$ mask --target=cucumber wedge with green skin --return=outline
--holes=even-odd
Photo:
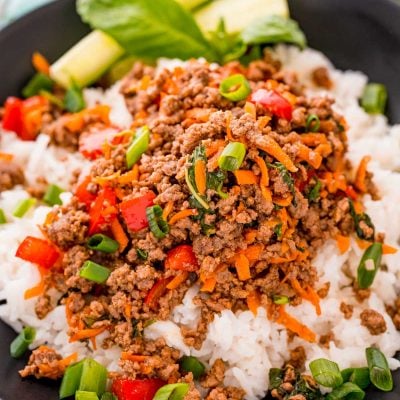
[[[66,89],[70,87],[73,83],[81,88],[90,85],[100,78],[124,53],[124,49],[112,38],[99,30],[95,30],[89,34],[76,44],[51,66],[50,71],[51,78]]]
[[[255,20],[261,17],[271,15],[277,15],[285,17],[289,17],[289,12],[287,0],[215,0],[199,10],[194,14],[195,19],[202,31],[206,34],[211,31],[215,31],[221,18],[224,19],[227,32],[231,33],[240,32]]]
[[[208,2],[210,0],[174,0],[178,3],[183,7],[188,10],[193,10]]]

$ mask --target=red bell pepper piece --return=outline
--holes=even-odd
[[[125,201],[120,204],[120,210],[128,228],[132,231],[139,231],[144,228],[148,227],[148,221],[146,215],[146,208],[153,205],[153,201],[156,196],[151,190],[144,195],[130,200]]]
[[[57,261],[61,255],[57,248],[47,241],[42,239],[33,237],[31,236],[27,236],[20,245],[17,250],[15,256],[24,260],[37,264],[46,269],[50,269]]]
[[[99,193],[96,199],[92,205],[89,212],[90,219],[89,226],[89,235],[92,235],[96,233],[100,232],[104,229],[104,225],[108,224],[115,218],[117,213],[116,202],[116,196],[112,189],[105,187]]]
[[[157,390],[167,383],[159,379],[152,379],[145,379],[141,380],[137,379],[114,379],[112,386],[112,392],[117,396],[118,400],[152,400]]]
[[[166,269],[187,271],[190,272],[196,271],[200,268],[196,257],[193,251],[192,246],[188,245],[180,245],[168,251],[165,261],[165,267]]]
[[[17,133],[22,132],[23,122],[23,110],[22,112],[23,105],[23,101],[15,97],[8,97],[5,103],[3,120],[2,125],[3,129],[16,132]]]
[[[91,182],[91,178],[92,177],[88,176],[77,186],[75,193],[75,195],[79,201],[79,202],[83,203],[89,208],[91,204],[95,201],[96,197],[96,195],[88,191],[87,187]]]
[[[153,309],[157,307],[159,298],[163,296],[167,289],[167,286],[169,283],[173,278],[171,277],[169,278],[162,278],[157,281],[150,290],[147,294],[145,298],[144,303]]]
[[[292,120],[292,105],[282,96],[277,92],[272,90],[258,89],[251,95],[251,102],[260,104],[274,115],[280,118],[288,120]]]
[[[99,157],[103,154],[103,146],[107,141],[111,143],[114,136],[120,131],[115,128],[108,128],[102,130],[82,135],[79,141],[79,150],[82,155],[89,160],[93,160]]]

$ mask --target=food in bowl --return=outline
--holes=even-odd
[[[187,30],[175,43],[192,38],[197,46],[164,48],[150,30],[143,33],[143,44],[132,41],[141,24],[124,31],[126,14],[143,12],[140,22],[149,24],[148,13],[157,13],[153,5],[123,1],[111,4],[95,1],[78,1],[80,14],[97,29],[52,66],[37,52],[32,59],[38,72],[25,89],[26,100],[14,97],[6,101],[2,115],[1,150],[1,256],[3,266],[0,316],[21,333],[11,345],[11,356],[20,357],[30,345],[33,351],[20,376],[61,379],[60,398],[177,399],[257,399],[269,394],[278,399],[364,398],[364,389],[371,384],[387,392],[393,386],[390,370],[400,366],[394,355],[399,349],[398,229],[391,221],[400,215],[395,203],[398,196],[398,127],[389,127],[384,116],[385,87],[369,83],[362,73],[337,71],[322,54],[311,49],[301,50],[305,39],[294,22],[279,16],[267,17],[238,33],[228,34],[220,23],[216,42],[202,34],[190,14],[174,2],[162,0],[158,6],[168,5],[173,18],[186,18]],[[150,58],[146,64],[137,60],[127,74],[109,88],[86,88],[131,48],[137,49],[136,58]],[[264,43],[291,42],[299,47],[282,44],[264,49]],[[164,55],[186,59],[178,60],[154,59]],[[118,63],[119,70],[132,60],[131,56]],[[279,26],[280,37],[270,34]]]

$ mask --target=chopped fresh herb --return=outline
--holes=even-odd
[[[148,252],[139,248],[137,248],[136,251],[137,255],[141,260],[146,261],[148,257]]]
[[[220,197],[220,198],[225,199],[228,197],[228,194],[222,191],[222,187],[227,175],[225,171],[218,169],[217,171],[208,173],[207,176],[207,188],[215,190],[216,192]]]
[[[71,112],[75,113],[80,111],[84,109],[86,106],[82,91],[74,82],[69,88],[66,93],[64,99],[64,104],[66,109]]]
[[[282,235],[282,223],[280,223],[276,225],[273,230],[279,241],[281,239]]]
[[[370,240],[374,238],[375,234],[375,228],[368,214],[364,213],[357,214],[355,210],[353,202],[349,199],[350,211],[352,217],[354,221],[357,235],[360,239],[366,240]],[[367,227],[371,228],[372,232],[370,234],[366,234],[362,228],[362,225],[366,225]]]
[[[28,98],[34,96],[38,94],[43,90],[47,91],[51,91],[53,87],[54,83],[52,79],[48,76],[42,73],[36,73],[27,84],[22,91],[23,97]]]
[[[268,166],[277,170],[282,178],[283,181],[288,187],[293,196],[295,196],[295,191],[294,180],[290,173],[287,169],[283,164],[279,162],[274,162],[276,163],[269,163]],[[293,202],[295,206],[296,205],[294,200]]]
[[[307,196],[308,200],[311,201],[317,201],[320,196],[320,190],[322,186],[322,185],[321,181],[317,179],[316,183],[315,184],[308,193]]]

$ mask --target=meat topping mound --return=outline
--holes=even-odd
[[[360,315],[361,320],[361,324],[367,328],[371,335],[379,335],[383,333],[387,330],[387,326],[382,314],[372,309],[368,309],[363,311]]]
[[[15,185],[23,184],[25,180],[23,171],[17,164],[11,161],[2,161],[0,158],[0,192],[12,189]]]

